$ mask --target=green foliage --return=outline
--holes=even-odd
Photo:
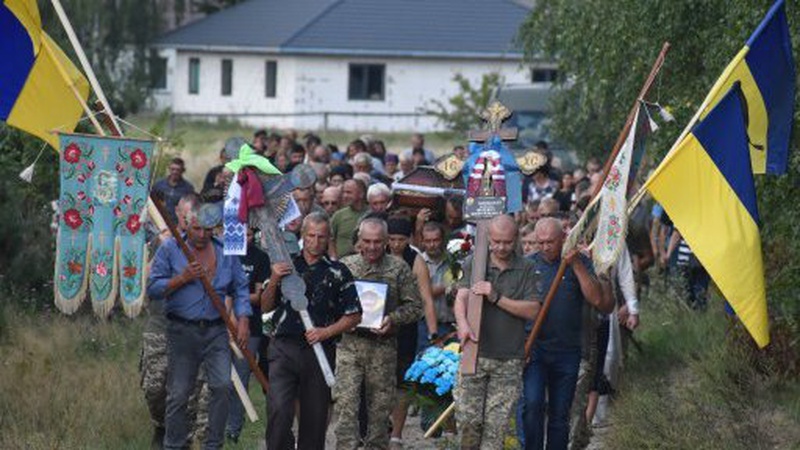
[[[556,60],[565,81],[553,104],[554,132],[556,139],[575,150],[583,157],[596,156],[605,160],[663,42],[668,40],[672,45],[660,75],[647,99],[667,106],[677,119],[677,125],[664,126],[653,138],[649,147],[656,162],[665,154],[706,96],[707,92],[762,19],[773,2],[769,0],[646,1],[624,0],[612,2],[599,0],[552,0],[538,3],[519,31],[519,37],[529,60],[546,58]],[[800,307],[796,301],[796,290],[800,282],[800,212],[794,205],[800,196],[800,161],[798,145],[800,111],[795,110],[795,127],[790,147],[792,156],[788,174],[780,177],[757,177],[757,184],[768,295],[774,331],[787,332],[786,346],[796,349],[788,354],[800,352]],[[788,4],[786,9],[792,37],[800,35],[800,9]],[[795,61],[800,60],[800,47],[794,45]]]
[[[493,93],[502,83],[502,77],[496,71],[483,75],[479,86],[473,86],[469,79],[459,73],[454,76],[452,80],[459,86],[459,93],[447,100],[447,104],[441,100],[435,99],[430,100],[429,105],[424,108],[423,112],[434,116],[449,129],[462,133],[472,129],[478,128],[482,120],[480,114],[488,105]]]
[[[161,2],[156,0],[120,0],[116,1],[94,0],[66,0],[62,3],[90,63],[116,115],[123,116],[139,111],[147,98],[150,81],[148,67],[152,56],[149,45],[163,30]],[[54,38],[75,64],[79,67],[79,61],[52,6],[47,2],[39,5],[44,30]]]
[[[192,8],[197,11],[206,14],[211,14],[219,11],[228,7],[242,2],[242,0],[192,0]]]

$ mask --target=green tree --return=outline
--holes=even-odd
[[[625,118],[663,42],[668,41],[673,45],[660,75],[648,99],[667,105],[676,117],[678,124],[665,127],[654,135],[650,149],[656,161],[665,153],[704,99],[707,92],[762,19],[772,4],[772,0],[707,0],[703,1],[641,0],[551,0],[538,2],[520,29],[519,38],[529,61],[544,58],[556,61],[565,81],[553,104],[554,135],[583,156],[607,157]],[[788,354],[797,355],[800,312],[795,296],[800,279],[800,210],[794,205],[800,196],[800,156],[798,152],[798,123],[800,113],[795,107],[795,128],[790,146],[792,154],[788,175],[756,177],[770,309],[773,320],[773,336],[788,328],[795,351]],[[788,4],[787,12],[791,36],[797,36],[800,29],[800,8]],[[800,48],[794,45],[795,60],[800,61]]]
[[[459,93],[447,100],[447,103],[437,99],[430,100],[427,106],[423,108],[423,112],[434,116],[450,130],[462,133],[478,127],[482,121],[480,114],[488,105],[493,93],[502,82],[500,73],[493,72],[483,75],[479,86],[473,86],[469,79],[459,73],[453,76],[452,81],[458,85]]]

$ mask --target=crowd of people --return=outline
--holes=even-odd
[[[306,163],[318,176],[314,186],[291,193],[301,215],[281,230],[294,260],[272,264],[258,240],[259,229],[249,229],[246,257],[225,256],[219,238],[222,214],[219,203],[224,197],[226,151],[220,152],[220,165],[209,171],[199,192],[184,177],[185,161],[172,159],[167,177],[154,183],[198,261],[189,264],[174,240],[157,232],[148,286],[150,316],[144,337],[142,383],[154,427],[154,447],[184,448],[193,440],[207,448],[221,448],[227,440],[237,442],[244,426],[244,408],[231,383],[231,363],[245,386],[251,377],[249,364],[234,355],[229,341],[235,341],[257,356],[259,369],[268,375],[266,442],[268,450],[325,449],[327,428],[334,427],[337,448],[401,449],[410,396],[403,375],[420,351],[448,340],[480,342],[477,373],[461,376],[455,390],[457,429],[462,448],[501,449],[512,422],[523,449],[584,448],[600,396],[612,392],[606,360],[610,331],[615,325],[630,332],[639,325],[638,299],[647,268],[684,252],[679,235],[669,234],[667,218],[644,213],[633,216],[625,250],[610,274],[596,276],[589,256],[576,250],[564,256],[567,268],[529,360],[525,360],[524,343],[561,262],[565,238],[602,180],[601,165],[595,158],[575,170],[564,170],[542,142],[536,145],[549,161],[524,182],[524,211],[494,218],[489,225],[489,259],[485,282],[471,283],[472,257],[458,260],[461,270],[455,271],[449,241],[473,242],[474,227],[463,219],[463,198],[447,196],[440,210],[400,208],[393,200],[392,183],[436,159],[420,134],[412,135],[410,148],[398,154],[388,153],[384,143],[364,135],[341,150],[313,135],[260,131],[255,132],[250,147],[284,173]],[[356,286],[359,281],[386,286],[385,310],[382,321],[373,328],[358,327],[364,314]],[[303,277],[313,329],[306,330],[298,314],[280,292],[281,281],[292,272]],[[198,279],[205,273],[236,321],[236,334],[229,333]],[[470,294],[484,296],[479,340],[466,319],[466,302]],[[329,388],[311,347],[320,342],[337,378],[334,389]],[[688,269],[694,304],[702,306],[702,277]],[[451,152],[464,161],[468,156],[464,146],[456,146]]]

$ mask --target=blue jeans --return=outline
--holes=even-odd
[[[232,384],[229,394],[229,414],[226,429],[226,433],[239,437],[244,423],[244,407],[235,389]],[[240,359],[233,357],[233,364],[242,383],[247,391],[248,389],[251,370],[246,359]],[[251,354],[257,357],[262,338],[261,334],[257,336],[250,335],[248,342],[248,349]]]
[[[520,441],[526,450],[540,450],[544,448],[545,434],[544,423],[547,416],[547,450],[567,450],[569,441],[569,430],[570,410],[574,397],[581,357],[581,349],[561,351],[547,351],[537,347],[532,354],[532,360],[525,368],[523,375],[523,391],[518,407],[517,428]]]
[[[224,442],[224,429],[228,411],[228,393],[231,383],[231,358],[228,343],[228,332],[225,325],[202,326],[170,321],[167,325],[167,349],[168,353],[167,390],[164,449],[179,449],[188,448],[189,430],[187,411],[189,397],[195,388],[198,370],[202,363],[205,367],[210,395],[208,410],[208,432],[202,449],[222,449]]]

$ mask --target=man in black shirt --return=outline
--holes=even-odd
[[[262,311],[274,310],[275,334],[268,350],[271,386],[268,395],[267,450],[295,449],[295,439],[291,429],[295,414],[295,401],[299,401],[299,424],[297,448],[301,450],[313,450],[325,448],[325,438],[331,394],[311,346],[318,342],[322,344],[332,369],[335,362],[335,343],[338,336],[345,331],[354,328],[361,320],[361,308],[351,273],[344,264],[330,260],[326,255],[331,226],[323,213],[312,212],[304,219],[301,230],[304,246],[301,254],[293,259],[295,270],[304,279],[308,301],[308,312],[316,328],[306,331],[297,312],[282,297],[278,289],[281,278],[293,271],[288,263],[277,263],[272,265],[272,274],[262,297]]]
[[[248,348],[251,354],[256,355],[266,339],[262,331],[262,324],[260,302],[260,297],[262,290],[262,283],[267,280],[270,275],[270,261],[268,255],[254,243],[254,234],[257,230],[250,228],[247,233],[247,253],[240,258],[242,267],[249,280],[250,303],[252,310],[252,315],[249,322],[250,330]],[[226,435],[229,440],[237,442],[244,423],[244,408],[233,386],[232,385],[229,394],[229,414],[226,426]],[[247,360],[234,358],[234,365],[238,375],[247,390],[251,370]],[[259,366],[263,368],[266,364],[259,360]]]

